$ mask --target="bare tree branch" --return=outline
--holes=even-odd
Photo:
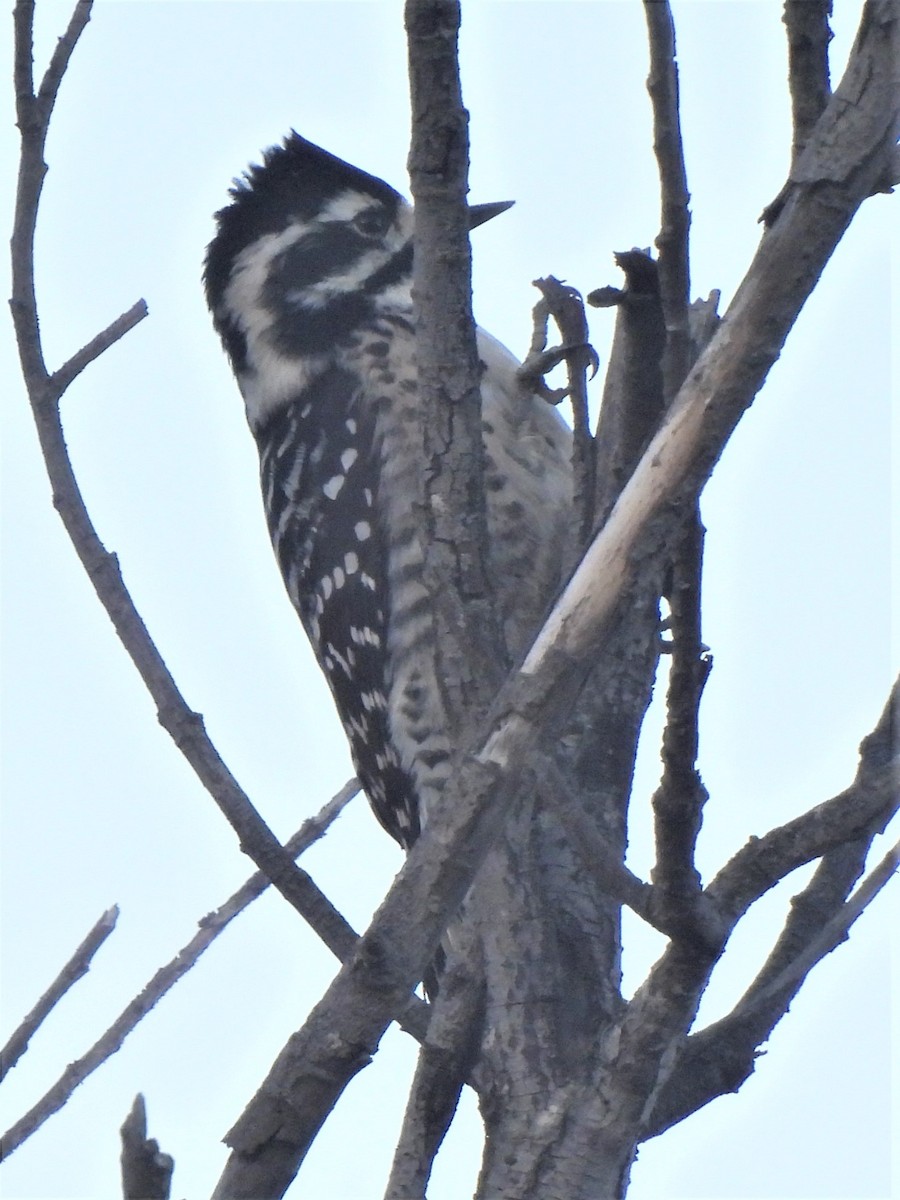
[[[626,1009],[617,1029],[610,1034],[598,1077],[597,1092],[577,1115],[573,1135],[578,1135],[578,1127],[601,1127],[607,1136],[618,1127],[620,1134],[613,1142],[627,1143],[630,1122],[638,1121],[640,1141],[655,1136],[722,1092],[736,1090],[752,1070],[756,1047],[767,1037],[802,981],[785,976],[778,985],[786,986],[761,1022],[765,1007],[741,1004],[728,1018],[684,1041],[720,949],[689,946],[682,940],[672,942]],[[842,868],[835,876],[828,855],[816,875],[827,881],[824,887],[809,886],[806,893],[836,891],[859,870],[852,860],[859,857],[859,844],[851,843],[831,853],[842,860]],[[611,1079],[618,1102],[611,1112],[603,1078]],[[871,828],[865,844],[870,843],[875,827]]]
[[[655,1137],[722,1094],[737,1091],[754,1071],[759,1047],[769,1038],[812,968],[847,936],[849,929],[893,875],[900,861],[900,846],[894,846],[872,871],[850,900],[842,904],[818,934],[773,978],[766,965],[736,1007],[727,1016],[688,1038],[670,1078],[661,1092],[648,1124],[647,1138]],[[833,867],[826,861],[840,851],[827,855],[806,891],[807,895],[818,888],[823,868],[830,874]]]
[[[40,339],[35,296],[33,247],[37,214],[46,168],[43,156],[49,122],[60,84],[71,55],[90,16],[93,0],[78,0],[65,33],[58,43],[36,97],[33,88],[33,40],[34,0],[17,0],[14,9],[14,82],[16,94],[17,123],[22,141],[11,247],[13,291],[10,303],[25,375],[37,386],[47,380]]]
[[[829,24],[832,8],[832,0],[785,0],[783,18],[787,33],[789,60],[789,85],[792,104],[793,128],[792,161],[796,161],[803,150],[815,125],[825,108],[831,95],[828,48],[833,36]]]
[[[462,102],[457,53],[460,12],[458,0],[406,0],[405,9],[413,131],[408,165],[415,212],[413,291],[416,321],[417,377],[425,444],[426,569],[434,616],[434,652],[450,730],[470,733],[481,720],[502,681],[505,665],[504,642],[495,607],[489,566],[481,411],[481,368],[471,304],[471,257],[466,197],[468,190],[468,116]]]
[[[780,974],[776,968],[790,942],[796,945],[803,926],[809,928],[809,910],[839,906],[860,872],[865,853],[883,817],[859,840],[845,844],[825,855],[811,883],[794,902],[786,930],[759,976],[731,1014],[716,1024],[685,1040],[685,1036],[718,955],[687,952],[683,943],[671,944],[625,1011],[619,1036],[611,1041],[616,1048],[611,1067],[618,1082],[624,1076],[627,1096],[637,1086],[649,1097],[642,1118],[641,1141],[656,1136],[723,1092],[736,1091],[752,1072],[758,1045],[766,1040],[799,989],[809,969],[834,946],[816,935],[810,943],[816,953],[801,952]],[[646,1063],[660,1053],[669,1056],[668,1068],[654,1076]],[[802,908],[808,911],[796,919]]]
[[[355,942],[355,933],[305,872],[297,867],[229,771],[205,731],[201,715],[191,712],[135,607],[122,578],[116,556],[105,551],[87,511],[67,451],[57,402],[65,386],[91,361],[143,316],[142,301],[72,356],[54,376],[49,376],[43,358],[34,289],[34,236],[39,202],[46,168],[42,157],[49,119],[66,66],[90,13],[91,3],[79,0],[67,31],[58,44],[37,98],[31,92],[31,70],[33,3],[20,2],[15,9],[17,110],[22,146],[11,249],[13,285],[11,304],[21,363],[55,505],[87,575],[155,703],[159,719],[239,837],[241,847],[340,960],[346,958]]]
[[[627,568],[627,559],[614,554],[590,560],[608,536],[613,544],[616,520],[641,493],[641,476],[648,463],[667,474],[661,458],[680,438],[678,413],[696,386],[715,397],[715,407],[706,408],[704,436],[709,436],[734,394],[715,360],[731,339],[727,326],[738,336],[731,343],[730,366],[751,375],[766,363],[773,344],[762,332],[768,317],[780,308],[776,323],[786,333],[799,310],[800,294],[810,292],[830,252],[821,242],[813,258],[784,264],[778,274],[767,274],[789,246],[808,248],[812,227],[808,223],[818,205],[844,202],[854,195],[851,207],[860,204],[889,159],[898,100],[890,85],[894,27],[887,4],[868,5],[838,98],[819,127],[828,166],[822,165],[831,187],[806,189],[795,187],[777,220],[778,239],[764,243],[722,326],[689,376],[667,419],[627,486],[605,527],[575,575],[568,591],[542,632],[523,668],[541,664],[542,651],[567,652],[571,662],[577,661],[577,647],[589,644],[586,626],[597,615],[598,587]],[[617,1030],[606,1043],[613,1050],[597,1070],[597,1097],[579,1109],[566,1133],[569,1160],[577,1159],[577,1150],[603,1129],[605,1179],[611,1193],[620,1187],[630,1160],[627,1147],[634,1128],[654,1106],[678,1047],[690,1025],[720,949],[673,942],[629,1004]],[[867,101],[845,122],[842,93],[852,92],[855,101],[868,89]],[[834,210],[829,241],[840,238],[846,223]],[[584,643],[579,630],[575,596],[579,596],[585,625]],[[604,1081],[614,1080],[615,1107],[610,1108]],[[683,476],[688,480],[704,458],[702,450]],[[856,123],[864,109],[867,114],[865,134]],[[845,824],[838,842],[854,836]],[[760,300],[765,304],[753,319],[750,315]],[[751,326],[756,330],[749,343],[743,339]],[[595,580],[595,592],[589,593],[587,579]],[[794,286],[784,286],[791,270]],[[797,290],[800,273],[808,280]],[[579,574],[584,571],[584,587],[579,587]],[[773,339],[780,347],[782,334]]]
[[[692,364],[692,346],[689,323],[690,273],[689,244],[690,216],[688,190],[679,113],[679,88],[674,25],[668,0],[643,0],[650,50],[650,72],[647,84],[652,103],[654,127],[654,147],[659,171],[661,191],[661,228],[658,236],[660,292],[666,327],[666,345],[663,361],[664,390],[667,404],[671,403]]]
[[[205,951],[235,918],[266,890],[271,881],[261,872],[256,872],[225,902],[198,922],[200,929],[172,960],[157,971],[138,995],[129,1003],[112,1024],[85,1054],[68,1065],[60,1077],[36,1104],[0,1137],[0,1158],[7,1157],[68,1102],[75,1089],[119,1049],[132,1031],[163,997],[196,963]],[[359,788],[358,781],[351,779],[319,812],[305,821],[300,828],[285,844],[285,850],[293,856],[299,856],[324,834]],[[405,1012],[399,1019],[401,1026],[421,1041],[424,1037],[428,1021],[427,1004],[412,996]]]
[[[662,746],[663,778],[653,800],[656,842],[656,865],[652,876],[676,924],[691,917],[701,882],[694,866],[694,852],[706,792],[696,768],[700,698],[712,663],[701,643],[701,595],[703,531],[698,508],[692,503],[672,559],[669,596],[672,658],[667,703],[667,722]],[[648,83],[654,117],[654,146],[659,170],[661,197],[661,228],[658,236],[660,293],[666,328],[663,374],[665,399],[668,407],[683,382],[695,358],[691,326],[688,188],[680,124],[679,89],[674,26],[668,0],[644,0],[650,50],[650,72]]]
[[[809,952],[821,958],[845,940],[852,926],[869,906],[900,867],[900,842],[897,842],[869,874],[850,899],[821,932],[809,948]],[[796,969],[803,966],[798,963]]]
[[[14,4],[13,17],[15,30],[14,55],[14,83],[17,105],[17,115],[20,125],[32,118],[30,105],[34,98],[33,63],[33,44],[34,0],[19,0]]]
[[[703,806],[708,796],[696,766],[699,740],[699,706],[712,661],[701,640],[701,592],[703,535],[699,509],[695,507],[686,521],[672,564],[669,593],[671,641],[671,662],[667,700],[667,717],[662,746],[663,777],[653,799],[657,861],[651,877],[671,911],[676,925],[686,902],[690,908],[700,887],[700,878],[693,861]]]
[[[539,766],[546,786],[542,787],[541,794],[551,799],[565,829],[586,869],[602,891],[631,910],[652,927],[669,937],[682,937],[696,940],[705,945],[719,945],[723,934],[722,923],[715,906],[700,892],[683,900],[676,909],[669,903],[662,888],[644,881],[628,869],[610,846],[602,832],[588,817],[580,806],[568,802],[565,779],[552,761],[544,759]]]
[[[760,999],[776,994],[804,978],[812,967],[847,938],[850,929],[900,867],[900,842],[897,842],[887,853],[866,878],[850,899],[841,907],[795,960],[785,968],[781,974],[768,984]]]
[[[673,660],[669,686],[669,718],[663,744],[664,778],[654,800],[657,842],[657,866],[653,875],[661,890],[652,898],[658,924],[702,941],[708,937],[709,914],[704,915],[699,897],[699,880],[693,865],[694,844],[706,795],[695,767],[699,700],[710,664],[700,641],[700,576],[703,530],[693,505],[674,553],[669,586]],[[662,380],[636,390],[638,396],[662,394],[662,401],[669,406],[706,338],[694,339],[693,314],[689,306],[689,200],[680,126],[674,27],[668,3],[645,0],[650,52],[650,73],[648,81],[654,116],[654,145],[659,169],[661,196],[661,230],[656,242],[661,255],[654,275],[635,252],[618,260],[636,277],[625,292],[614,296],[608,288],[588,298],[593,304],[626,303],[631,296],[645,297],[639,338],[631,337],[638,349],[638,370],[648,373],[652,359],[647,350],[659,341],[652,328],[653,308],[646,302],[655,296],[662,311],[665,328]],[[615,462],[604,462],[602,474],[609,489],[624,472]],[[607,427],[617,408],[609,412],[605,395],[603,416]],[[622,334],[630,333],[623,321]],[[609,459],[608,447],[600,447]]]
[[[874,81],[866,75],[872,59],[860,48],[880,43],[886,53],[896,61],[898,37],[895,0],[865,0],[862,16],[846,70],[836,93],[831,96],[825,110],[810,131],[804,149],[792,163],[788,179],[772,202],[763,211],[759,220],[767,227],[772,226],[799,189],[819,184],[827,188],[842,179],[845,166],[844,144],[850,142],[856,133],[872,152],[878,154],[880,170],[869,181],[870,194],[891,191],[900,181],[900,153],[896,145],[900,132],[896,80],[889,75]],[[890,144],[884,151],[877,151],[869,139],[871,132],[867,104],[858,112],[855,107],[857,96],[874,91],[881,94],[882,121]],[[840,112],[842,130],[841,145],[834,144],[834,122],[824,117]]]
[[[13,1033],[0,1053],[0,1081],[15,1066],[28,1047],[29,1041],[62,998],[75,983],[88,972],[95,954],[115,928],[119,913],[118,906],[113,906],[102,915],[31,1011]]]
[[[541,763],[547,786],[541,792],[550,796],[572,843],[587,870],[604,892],[629,908],[653,927],[662,931],[653,901],[654,888],[630,871],[608,844],[602,833],[578,805],[567,803],[566,781],[550,760]]]
[[[425,1200],[426,1190],[434,1160],[455,1113],[463,1086],[476,1063],[483,1025],[484,979],[474,977],[470,964],[475,948],[472,928],[461,924],[456,927],[447,965],[442,975],[426,1040],[422,1045],[384,1200]]]
[[[855,838],[867,833],[871,827],[883,827],[900,806],[896,785],[900,756],[896,735],[897,708],[900,685],[900,680],[894,686],[876,727],[860,746],[860,762],[854,782],[843,792],[762,837],[752,839],[720,871],[705,890],[729,919],[736,919],[781,879],[800,866]]]
[[[792,899],[785,923],[774,946],[735,1011],[754,1014],[754,1023],[768,1035],[800,987],[803,978],[796,974],[796,964],[805,957],[810,946],[819,943],[822,930],[840,915],[850,892],[863,872],[875,831],[869,828],[861,836],[830,849],[822,857],[809,883]],[[809,965],[819,960],[816,956]]]
[[[892,80],[894,22],[890,0],[868,0],[860,32],[844,76],[805,154],[805,178],[793,180],[781,213],[762,241],[724,320],[689,374],[666,419],[622,493],[606,525],[586,553],[563,598],[536,641],[524,665],[524,674],[535,673],[551,648],[577,663],[613,608],[622,583],[634,570],[625,551],[635,531],[683,491],[696,492],[703,486],[734,427],[762,385],[800,311],[852,217],[891,158],[898,103]]]
[[[143,1096],[138,1094],[128,1115],[121,1128],[121,1167],[124,1200],[169,1200],[174,1161],[169,1155],[160,1151],[157,1141],[147,1137],[146,1109]]]
[[[59,88],[78,40],[90,18],[94,0],[78,0],[66,31],[58,41],[40,86],[37,97],[42,124],[47,128],[57,97]],[[28,6],[33,10],[33,3]]]
[[[777,944],[742,1000],[728,1016],[687,1039],[673,1059],[673,1070],[657,1092],[644,1137],[654,1137],[724,1092],[736,1091],[753,1071],[757,1047],[768,1038],[812,967],[830,950],[889,877],[893,851],[848,904],[844,900],[861,872],[869,845],[900,807],[896,781],[900,767],[900,750],[896,738],[897,684],[874,731],[862,741],[856,779],[849,789],[761,839],[755,839],[728,863],[705,891],[718,902],[728,928],[733,928],[751,903],[802,862],[824,856],[808,886],[793,902],[790,915]]]
[[[78,351],[50,377],[50,384],[56,396],[61,396],[77,376],[97,358],[124,336],[149,314],[145,300],[139,300],[128,310],[122,314],[105,329]]]

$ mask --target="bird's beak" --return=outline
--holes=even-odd
[[[469,226],[470,230],[475,228],[512,207],[515,201],[503,201],[469,206]]]

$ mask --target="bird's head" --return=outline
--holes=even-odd
[[[377,309],[409,311],[412,269],[413,209],[389,184],[349,164],[292,132],[282,144],[266,151],[261,165],[253,165],[231,189],[231,202],[216,214],[217,231],[207,250],[204,277],[207,301],[247,402],[251,425],[259,422],[264,413],[296,391],[298,375],[314,374],[334,347]],[[472,228],[507,208],[507,204],[471,206],[470,221]]]
[[[207,301],[236,371],[247,367],[248,341],[292,314],[293,323],[302,326],[304,310],[314,312],[359,291],[360,285],[393,259],[396,278],[407,277],[411,268],[411,219],[409,207],[393,188],[293,133],[282,144],[266,151],[261,165],[254,165],[231,187],[231,203],[216,214],[217,232],[208,248],[204,273]],[[311,344],[296,350],[313,354],[319,347]]]

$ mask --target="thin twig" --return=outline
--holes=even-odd
[[[724,865],[705,890],[729,919],[736,919],[781,879],[800,866],[867,832],[873,823],[881,830],[900,808],[896,782],[900,761],[900,750],[896,737],[896,722],[900,696],[900,682],[898,678],[874,729],[861,743],[859,764],[854,782],[844,791],[761,837],[753,838]]]
[[[828,49],[833,36],[829,24],[832,8],[832,0],[785,0],[783,18],[787,33],[790,89],[793,123],[792,163],[796,162],[806,145],[813,128],[824,111],[831,94]]]
[[[851,898],[840,905],[825,925],[780,971],[770,972],[774,952],[745,995],[728,1015],[688,1038],[676,1061],[673,1071],[658,1098],[648,1123],[646,1138],[655,1137],[725,1092],[736,1092],[754,1071],[759,1047],[768,1039],[812,968],[847,936],[851,926],[890,879],[900,863],[900,847],[894,846],[863,882]],[[806,891],[813,887],[826,864],[827,854]]]
[[[864,880],[850,898],[841,906],[795,959],[753,996],[751,1003],[758,1004],[789,989],[804,979],[813,967],[847,938],[850,929],[900,867],[900,842],[897,842],[888,852]]]
[[[12,1069],[28,1048],[29,1041],[62,998],[75,983],[87,973],[96,953],[115,928],[119,913],[118,906],[113,906],[102,915],[34,1007],[23,1020],[0,1052],[0,1081]]]
[[[15,30],[14,79],[17,102],[17,113],[20,130],[25,124],[37,121],[45,137],[60,85],[75,47],[90,18],[93,0],[77,0],[65,33],[58,41],[36,97],[33,88],[33,46],[34,0],[17,0],[13,15]]]
[[[17,0],[14,10],[14,74],[17,122],[21,137],[21,150],[11,246],[13,289],[10,303],[24,373],[31,389],[39,389],[46,381],[47,373],[43,359],[38,326],[34,281],[34,236],[39,202],[46,170],[43,156],[50,116],[64,69],[87,21],[91,5],[83,0],[78,0],[64,37],[59,41],[52,60],[53,72],[49,68],[42,81],[40,101],[34,94],[33,55],[34,0]]]
[[[0,1138],[0,1158],[8,1156],[52,1115],[65,1105],[77,1087],[118,1050],[135,1027],[195,964],[212,943],[236,917],[266,890],[270,882],[265,874],[257,871],[225,902],[199,922],[199,930],[168,964],[158,969],[142,990],[123,1010],[113,1023],[86,1053],[68,1066],[61,1077],[29,1111]],[[307,819],[298,830],[285,844],[286,851],[297,858],[324,834],[359,788],[358,780],[352,779],[315,815]],[[427,1026],[427,1011],[425,1003],[413,997],[402,1026],[421,1039]]]
[[[647,84],[652,103],[654,132],[654,148],[659,170],[661,197],[661,228],[658,236],[660,291],[667,332],[666,348],[663,360],[664,389],[667,403],[671,403],[692,364],[688,311],[690,286],[689,261],[689,233],[690,225],[689,198],[679,111],[679,88],[674,25],[668,0],[644,0],[650,55],[650,71]]]
[[[90,18],[94,0],[79,0],[76,4],[65,33],[57,42],[42,81],[36,98],[38,103],[40,119],[45,130],[48,126],[57,97],[60,86],[77,43]]]
[[[49,122],[65,70],[90,16],[93,0],[78,0],[63,37],[59,39],[36,97],[34,93],[33,57],[34,0],[17,0],[14,10],[14,75],[17,119],[22,148],[19,170],[11,247],[13,282],[11,306],[24,373],[32,396],[45,385],[47,373],[43,358],[38,325],[34,283],[34,236],[40,197],[47,168],[43,158]]]
[[[755,1022],[767,1030],[784,1013],[802,981],[798,981],[795,988],[782,992],[771,1006],[771,1013],[753,1004],[754,997],[763,992],[792,965],[835,913],[839,911],[864,871],[866,859],[874,836],[873,830],[868,830],[859,837],[829,850],[820,859],[810,879],[798,894],[792,896],[784,924],[774,945],[735,1010],[756,1013]]]
[[[50,382],[56,396],[60,397],[77,376],[89,365],[125,335],[149,314],[145,300],[141,299],[93,338],[51,375]]]

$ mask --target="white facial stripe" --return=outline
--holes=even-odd
[[[318,219],[322,222],[336,221],[349,222],[366,209],[374,206],[375,202],[371,195],[351,189],[347,189],[327,203],[318,215]]]
[[[379,247],[355,260],[351,267],[342,274],[330,275],[327,280],[320,281],[304,287],[302,291],[292,291],[287,293],[287,299],[292,303],[310,309],[325,307],[335,297],[355,292],[363,286],[367,279],[383,266],[392,256]]]
[[[265,336],[273,323],[274,315],[259,299],[274,258],[307,235],[308,228],[294,221],[280,232],[263,235],[242,251],[237,257],[223,296],[222,307],[246,337],[251,371],[241,373],[238,378],[250,426],[257,427],[273,411],[318,375],[325,365],[325,357],[307,356],[301,359],[282,354],[272,347]]]
[[[244,249],[236,258],[223,297],[223,306],[250,339],[263,333],[271,324],[272,314],[260,304],[259,298],[268,276],[272,259],[307,235],[309,228],[294,221],[280,232],[263,235]]]
[[[354,261],[344,273],[331,275],[326,279],[307,286],[301,291],[292,291],[287,294],[287,299],[291,302],[310,309],[324,307],[336,297],[354,293],[362,288],[370,277],[379,270],[404,248],[405,239],[394,230],[380,243]],[[410,286],[408,282],[402,287],[408,298]]]

